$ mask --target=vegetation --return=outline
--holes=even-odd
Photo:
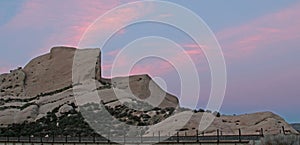
[[[193,110],[194,113],[203,112],[205,112],[205,110],[200,108],[197,110]]]
[[[299,145],[300,143],[300,136],[298,135],[288,135],[280,134],[278,135],[271,135],[265,136],[265,137],[261,139],[260,145]]]
[[[149,104],[136,100],[132,102],[128,103],[128,102],[121,105],[114,106],[114,107],[101,103],[99,104],[95,103],[91,103],[83,105],[78,107],[73,103],[69,104],[73,109],[66,113],[60,113],[59,108],[64,105],[59,106],[50,112],[48,112],[46,116],[40,119],[35,122],[24,122],[21,124],[12,124],[6,127],[0,128],[0,136],[15,136],[13,137],[22,136],[53,136],[51,135],[60,136],[76,136],[80,133],[81,136],[91,136],[96,133],[93,129],[96,129],[97,133],[102,130],[101,134],[110,134],[115,136],[122,135],[125,131],[129,129],[129,125],[134,125],[140,127],[142,131],[146,131],[146,128],[143,128],[144,126],[156,124],[170,116],[174,113],[175,109],[171,107],[165,108],[150,108]],[[34,104],[29,103],[25,105],[27,106],[22,106],[22,108],[26,108],[26,107]],[[79,108],[80,112],[77,111]],[[121,125],[124,124],[128,126]]]
[[[77,136],[79,133],[84,136],[92,135],[94,132],[84,120],[84,119],[81,114],[77,112],[74,110],[66,114],[62,114],[62,116],[58,117],[54,114],[58,112],[59,106],[52,111],[53,112],[48,112],[46,116],[40,119],[35,122],[24,122],[21,124],[12,124],[7,127],[0,128],[0,135],[3,136],[29,136],[33,135],[34,136],[38,136],[43,135],[41,136],[50,135],[48,136],[55,135],[62,135]]]
[[[210,110],[206,110],[206,111],[203,109],[199,108],[198,110],[193,110],[194,113],[203,112],[211,113],[213,112]],[[215,111],[215,112],[212,113],[216,116],[216,117],[220,117],[221,116],[220,112]]]

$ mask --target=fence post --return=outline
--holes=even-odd
[[[43,138],[41,132],[40,135],[40,142],[43,143]]]
[[[239,141],[241,144],[241,129],[239,129]]]
[[[217,143],[221,142],[220,141],[219,130],[219,129],[217,129]]]
[[[124,145],[126,141],[126,136],[125,131],[124,129]]]
[[[55,135],[53,131],[52,137],[52,141],[54,144],[54,140],[56,138],[54,137]]]
[[[263,128],[261,128],[261,136],[264,137]]]
[[[68,138],[66,133],[65,138],[65,142],[67,143],[68,142]]]
[[[177,132],[177,143],[179,143],[179,132]]]
[[[140,131],[140,135],[141,143],[143,143],[143,140],[142,131]]]
[[[198,130],[196,130],[196,138],[197,140],[195,141],[199,142],[198,134]]]
[[[79,135],[79,143],[81,143],[81,133],[77,134]]]
[[[282,130],[284,135],[285,135],[285,130],[284,126],[282,126]]]
[[[158,135],[159,139],[158,137],[160,143],[160,131],[158,131]]]
[[[31,143],[31,135],[29,135],[29,143]]]
[[[95,143],[95,133],[93,133],[93,143]]]
[[[108,143],[110,143],[111,137],[111,128],[109,128],[108,139]]]

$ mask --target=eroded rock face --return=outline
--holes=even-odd
[[[27,64],[23,70],[26,74],[25,87],[26,93],[23,95],[30,96],[34,96],[38,94],[53,91],[68,86],[72,85],[72,69],[74,57],[75,52],[77,48],[67,47],[55,47],[51,49],[50,53],[36,58],[31,61]],[[94,76],[98,79],[100,79],[101,72],[100,71],[100,60],[94,63],[97,64],[96,70],[96,74],[100,76]],[[84,50],[78,50],[77,51],[86,51]],[[101,54],[95,54],[99,56]]]
[[[21,68],[19,68],[19,69],[11,71],[11,73],[5,74],[0,75],[0,96],[18,96],[23,93],[24,93],[24,83],[26,76],[24,72],[23,72]]]
[[[113,86],[114,87],[118,89],[124,90],[126,92],[133,95],[138,98],[145,101],[153,106],[165,108],[166,107],[172,107],[176,108],[179,104],[178,98],[174,96],[168,93],[167,93],[150,78],[150,76],[146,75],[133,75],[135,76],[123,77],[117,77],[112,79],[111,82]]]

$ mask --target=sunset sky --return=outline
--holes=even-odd
[[[237,0],[223,1],[174,0],[173,2],[189,9],[201,17],[214,33],[222,48],[226,62],[228,77],[226,94],[220,112],[224,114],[241,114],[262,111],[271,111],[283,117],[289,122],[300,122],[300,26],[300,2],[296,0],[277,1],[271,0],[255,0],[241,1]],[[97,1],[67,0],[61,1],[57,0],[49,1],[30,0],[26,1],[8,0],[0,0],[0,42],[1,46],[0,61],[0,73],[4,73],[19,66],[24,66],[33,58],[49,51],[51,47],[60,45],[77,46],[85,30],[99,17],[109,10],[117,6],[134,1],[124,1],[109,0]],[[183,47],[195,63],[200,77],[201,91],[198,107],[205,108],[210,90],[210,73],[207,61],[200,48],[185,34],[175,28],[161,24],[148,22],[129,26],[116,33],[102,50],[102,59],[103,73],[104,77],[110,77],[110,70],[113,59],[121,48],[137,38],[148,36],[158,36],[170,39]],[[150,58],[140,62],[132,69],[132,74],[138,74],[147,73],[154,77],[160,77],[165,79],[168,91],[178,96],[179,92],[178,73],[166,62],[154,58]],[[125,22],[140,17],[144,17],[148,12],[156,11],[156,5],[141,5],[137,7],[133,7],[121,13],[107,22],[107,27],[115,25],[121,25]],[[161,15],[162,19],[173,16],[166,13]],[[178,59],[178,63],[186,61]],[[101,47],[95,44],[95,48]],[[154,48],[156,44],[151,44]]]

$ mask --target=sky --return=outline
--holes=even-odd
[[[220,112],[224,114],[241,114],[262,111],[271,111],[279,115],[291,123],[300,121],[299,111],[300,103],[300,28],[300,2],[296,0],[277,1],[269,0],[255,0],[241,1],[237,0],[221,1],[175,0],[171,1],[189,9],[203,19],[215,35],[222,49],[226,63],[227,75],[227,89]],[[0,61],[0,73],[4,73],[19,66],[24,66],[33,58],[48,52],[54,46],[78,46],[80,39],[89,26],[99,17],[113,8],[133,1],[124,0],[120,1],[115,0],[93,1],[68,0],[60,1],[56,0],[50,1],[28,0],[21,1],[13,0],[1,0],[0,5],[0,42],[1,46]],[[131,42],[139,38],[149,36],[160,36],[171,40],[182,46],[195,63],[199,75],[201,86],[200,96],[198,101],[197,108],[205,108],[210,91],[210,83],[211,77],[208,63],[203,52],[188,35],[177,29],[163,24],[147,22],[128,26],[118,32],[108,40],[107,44],[102,49],[102,64],[104,77],[111,77],[110,72],[114,58],[121,49]],[[132,70],[131,74],[138,74],[147,73],[154,77],[162,77],[167,85],[167,90],[180,98],[180,90],[179,74],[168,62],[157,58],[148,58],[137,63]],[[140,5],[136,7],[132,7],[125,10],[106,21],[105,28],[122,25],[127,22],[135,19],[145,17],[148,13],[157,11],[156,5]],[[181,68],[185,67],[181,56],[176,59],[177,63],[182,63]],[[166,13],[160,16],[163,19],[171,16]],[[153,44],[144,47],[155,47],[160,44]],[[95,44],[95,48],[101,47]],[[207,49],[203,45],[201,49]],[[183,107],[189,107],[188,103]],[[196,100],[190,99],[191,103]]]

